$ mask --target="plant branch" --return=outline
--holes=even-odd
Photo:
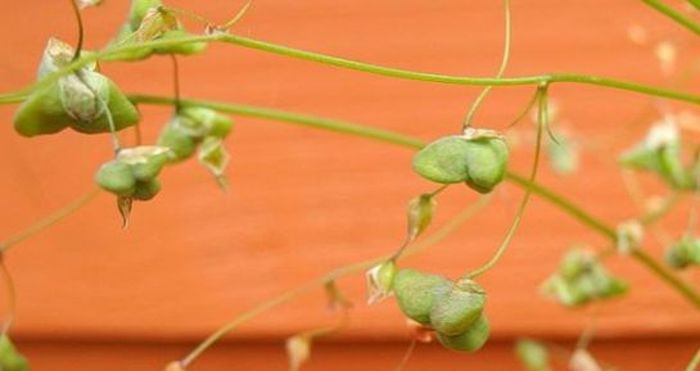
[[[697,35],[700,35],[700,26],[695,21],[668,5],[662,1],[658,0],[642,0],[645,4],[653,8],[671,19],[680,25],[684,27]]]
[[[146,48],[160,47],[164,48],[199,42],[223,42],[270,53],[368,73],[403,79],[448,84],[480,86],[521,86],[560,83],[573,83],[599,86],[696,104],[700,104],[700,95],[599,76],[559,73],[507,78],[491,78],[447,75],[434,73],[420,72],[371,64],[343,58],[306,51],[231,34],[214,34],[210,35],[184,37],[175,39],[162,39],[131,45],[111,46],[99,52],[81,56],[78,60],[45,77],[40,81],[20,91],[0,95],[0,104],[15,103],[19,102],[30,92],[52,84],[62,77],[89,63],[122,53],[134,52]]]
[[[213,333],[179,362],[185,368],[194,362],[200,355],[226,335],[244,323],[270,310],[314,289],[321,288],[329,281],[360,272],[389,259],[392,255],[385,255],[380,257],[342,267],[332,271],[317,279],[297,287],[268,300],[239,315]],[[435,245],[454,232],[465,222],[480,211],[490,199],[486,196],[481,198],[475,203],[471,204],[442,227],[425,239],[406,249],[402,257],[414,255],[431,246]]]

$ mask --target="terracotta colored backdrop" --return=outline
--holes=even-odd
[[[411,151],[371,141],[269,121],[241,118],[229,142],[231,191],[223,194],[195,161],[167,169],[163,176],[163,191],[153,202],[137,204],[128,231],[120,230],[113,198],[105,194],[70,218],[12,250],[6,258],[19,292],[18,317],[13,333],[38,370],[153,370],[180,356],[219,325],[257,303],[323,274],[335,267],[393,251],[403,238],[405,201],[433,187],[410,172]],[[535,198],[510,250],[498,267],[482,279],[489,292],[488,312],[493,326],[493,340],[477,355],[459,355],[434,346],[420,347],[407,369],[509,369],[515,367],[509,343],[520,334],[573,342],[595,311],[597,336],[592,348],[602,359],[625,369],[681,369],[700,343],[700,313],[635,262],[612,258],[610,268],[634,284],[628,297],[587,310],[567,311],[537,295],[537,287],[572,242],[582,241],[603,249],[605,242],[548,204]],[[502,6],[496,0],[395,1],[259,0],[234,32],[276,43],[390,66],[463,75],[493,75],[500,57],[502,38]],[[181,60],[183,95],[243,103],[339,118],[429,139],[455,131],[478,89],[390,79],[294,60],[229,45],[212,45],[207,54]],[[558,71],[597,74],[668,85],[652,49],[666,39],[679,47],[677,72],[696,62],[700,44],[688,33],[634,0],[513,1],[514,42],[508,76]],[[568,127],[588,143],[579,174],[560,178],[545,169],[539,181],[574,198],[592,213],[614,224],[637,214],[614,165],[615,151],[632,143],[655,117],[655,109],[695,109],[629,93],[586,86],[558,85],[551,89]],[[94,171],[110,154],[108,136],[82,136],[71,132],[29,140],[16,135],[10,125],[13,107],[0,107],[0,118],[5,124],[0,133],[0,236],[8,236],[91,189]],[[356,303],[349,330],[316,348],[309,370],[391,369],[399,360],[407,342],[403,319],[392,301],[370,308],[363,304],[363,281],[358,277],[340,281],[340,285]],[[245,324],[193,367],[202,370],[284,370],[283,339],[295,332],[334,321],[319,290]],[[66,1],[4,0],[0,20],[0,92],[15,90],[32,82],[38,58],[49,35],[73,42],[76,28]],[[506,184],[483,213],[437,247],[404,263],[454,276],[485,261],[496,247],[513,214],[522,191]],[[139,64],[104,64],[102,68],[128,91],[170,95],[171,62],[162,56]],[[497,88],[478,115],[479,125],[503,129],[531,96],[532,87]],[[85,11],[88,47],[103,46],[120,24],[128,6],[126,1],[107,0],[102,7]],[[222,23],[243,1],[172,1],[168,3],[190,9]],[[467,189],[450,189],[441,199],[435,225],[441,225],[476,198]],[[153,141],[170,111],[164,107],[142,107],[145,138]],[[532,156],[531,146],[522,145],[514,152],[513,170],[525,172]],[[631,42],[626,32],[633,24],[645,28],[648,40],[644,46]],[[668,228],[682,228],[686,219],[683,207],[664,222]],[[650,242],[646,247],[658,257],[662,247]],[[700,286],[699,275],[683,276]],[[697,81],[690,79],[689,89],[697,92]],[[614,146],[603,145],[612,135]],[[527,121],[517,131],[527,132]]]

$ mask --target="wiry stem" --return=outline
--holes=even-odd
[[[504,44],[502,58],[496,77],[501,79],[509,62],[511,43],[511,19],[510,0],[504,0],[504,11],[505,15],[504,26]],[[463,126],[463,130],[471,126],[476,112],[483,102],[493,87],[491,85],[484,88],[477,97],[467,113]]]
[[[680,25],[684,27],[694,33],[700,36],[700,26],[694,21],[690,18],[684,15],[670,6],[659,0],[642,0],[644,3],[670,18]]]

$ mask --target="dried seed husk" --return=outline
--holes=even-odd
[[[485,306],[486,298],[485,291],[475,281],[464,279],[453,285],[447,294],[437,297],[430,313],[430,323],[435,330],[445,335],[457,335],[462,333],[468,329],[481,315]]]
[[[455,351],[468,352],[473,352],[478,350],[485,344],[489,337],[490,331],[490,327],[485,315],[482,315],[464,332],[460,334],[451,336],[437,332],[437,339],[446,347]]]
[[[230,157],[223,144],[223,142],[220,138],[212,137],[207,137],[202,143],[199,151],[198,158],[199,162],[205,166],[215,177],[222,177],[227,166],[230,160]]]
[[[424,273],[409,269],[402,269],[396,275],[394,279],[394,291],[399,307],[404,314],[415,321],[425,325],[430,325],[430,314],[435,302],[437,298],[448,294],[453,284],[450,280],[442,276]]]
[[[96,175],[96,181],[100,187],[110,192],[122,197],[129,197],[134,193],[135,189],[136,181],[133,175],[131,167],[127,164],[116,160],[112,160],[102,165]]]

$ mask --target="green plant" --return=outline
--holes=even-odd
[[[371,304],[394,294],[400,311],[436,337],[446,348],[470,352],[478,350],[489,337],[489,324],[485,310],[487,293],[475,280],[493,268],[505,253],[519,225],[532,194],[537,195],[609,240],[611,246],[595,254],[573,249],[545,285],[543,290],[567,306],[584,305],[593,300],[622,295],[628,286],[605,269],[601,262],[615,252],[628,255],[686,298],[696,309],[700,309],[700,294],[643,250],[641,232],[670,210],[674,203],[617,226],[610,226],[567,199],[536,182],[543,132],[549,133],[551,149],[564,149],[550,126],[549,86],[560,83],[586,84],[623,90],[700,105],[700,95],[596,76],[557,74],[504,78],[510,50],[510,1],[505,0],[506,39],[502,61],[494,78],[478,78],[418,72],[375,65],[286,47],[236,35],[228,32],[249,8],[250,2],[229,22],[223,25],[208,24],[204,35],[187,32],[178,17],[191,13],[170,7],[157,0],[134,0],[126,22],[112,43],[98,52],[83,52],[83,28],[77,4],[71,0],[79,27],[79,40],[75,49],[55,39],[50,39],[39,68],[38,81],[23,90],[0,95],[0,104],[20,103],[15,118],[15,130],[22,136],[50,135],[69,127],[84,134],[111,133],[115,154],[97,171],[95,179],[100,188],[114,194],[126,227],[133,200],[149,201],[161,191],[158,176],[163,169],[192,157],[197,150],[199,159],[223,186],[228,157],[223,144],[233,125],[227,114],[277,120],[366,138],[417,150],[412,167],[419,176],[443,185],[409,201],[406,237],[395,253],[335,270],[323,277],[261,304],[224,325],[186,356],[168,366],[169,371],[187,369],[209,347],[238,326],[260,314],[315,288],[325,288],[332,302],[342,308],[344,301],[334,281],[367,269]],[[353,70],[409,80],[485,87],[466,115],[459,134],[450,134],[426,145],[423,141],[400,134],[341,121],[248,106],[180,98],[176,57],[203,52],[214,41]],[[487,195],[448,225],[421,241],[416,241],[429,227],[441,191],[461,182],[480,194],[489,194],[505,180],[525,190],[520,205],[501,243],[490,260],[455,280],[398,266],[399,259],[436,243],[489,200]],[[473,127],[474,114],[493,87],[527,85],[536,88],[533,97],[514,124],[536,106],[537,125],[533,165],[528,178],[507,170],[510,147],[502,132]],[[674,194],[696,192],[699,163],[697,155],[688,164],[683,164],[680,134],[670,121],[654,127],[642,143],[620,157],[620,165],[634,170],[650,172],[660,177]],[[124,94],[97,69],[97,61],[136,61],[155,54],[171,55],[175,72],[174,98]],[[123,148],[116,132],[134,126],[140,118],[134,106],[140,104],[173,105],[173,117],[164,125],[156,144]],[[667,260],[677,269],[698,263],[697,240],[689,233],[669,249]],[[311,330],[289,340],[290,354],[297,356],[293,369],[309,356],[311,339],[340,330],[340,325]],[[3,255],[10,247],[71,213],[91,199],[94,192],[0,245]],[[530,343],[520,343],[517,353],[534,369],[546,369],[543,348]],[[700,25],[658,0],[643,1],[693,32],[700,34]],[[575,350],[572,360],[589,363],[592,358],[583,348]],[[9,320],[4,329],[0,351],[16,353],[6,336]],[[17,370],[26,369],[24,361],[14,366]],[[571,161],[561,167],[572,171]]]

